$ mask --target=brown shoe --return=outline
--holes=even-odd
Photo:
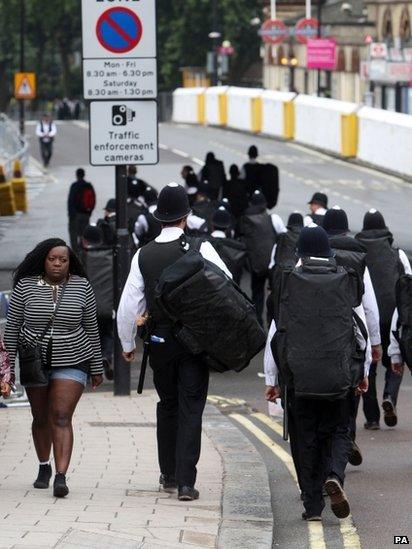
[[[341,519],[347,518],[350,513],[350,506],[343,488],[340,482],[337,478],[333,477],[329,477],[326,481],[325,485],[325,489],[327,493],[330,498],[331,504],[331,509],[335,516]]]

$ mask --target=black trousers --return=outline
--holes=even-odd
[[[288,411],[288,422],[289,438],[292,457],[294,464],[297,476],[299,487],[303,493],[301,478],[301,470],[299,452],[299,447],[298,430],[295,406],[295,396],[293,390],[288,389],[288,403],[287,407]],[[285,410],[285,404],[283,401],[283,407]]]
[[[69,219],[69,228],[70,244],[72,249],[77,253],[80,249],[80,239],[83,235],[86,228],[89,224],[90,218],[90,214],[84,213],[77,213]]]
[[[251,282],[252,300],[255,306],[257,317],[259,322],[263,327],[263,316],[265,297],[265,286],[268,274],[260,275],[253,272],[251,274]]]
[[[323,486],[328,476],[335,475],[342,481],[348,458],[348,453],[350,449],[350,440],[348,432],[348,403],[347,399],[332,401],[295,398],[294,409],[296,420],[299,451],[300,482],[304,497],[304,507],[309,515],[320,515],[324,507]],[[337,436],[338,432],[342,433],[346,432],[346,436]]]
[[[385,382],[383,394],[383,399],[390,397],[396,406],[403,376],[393,373],[391,367],[391,360],[387,353],[390,342],[390,326],[381,325],[382,351],[383,349],[382,364],[386,370],[385,375]],[[380,411],[376,387],[377,363],[372,363],[370,368],[369,379],[369,388],[367,393],[363,395],[363,408],[365,416],[368,422],[380,422]]]
[[[98,326],[103,358],[108,360],[111,365],[113,360],[114,346],[113,321],[111,318],[103,318],[98,316]]]
[[[48,166],[50,162],[52,156],[53,150],[53,141],[45,142],[44,143],[41,139],[40,142],[40,150],[44,166]]]
[[[150,350],[150,365],[153,370],[155,387],[160,400],[157,406],[157,434],[159,463],[161,472],[166,475],[175,476],[179,486],[195,486],[197,471],[196,467],[200,456],[202,427],[202,417],[207,397],[209,378],[209,372],[207,367],[182,347],[167,329],[156,329],[156,336],[163,338],[166,343],[152,343]]]

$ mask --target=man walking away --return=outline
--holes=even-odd
[[[392,371],[390,359],[387,352],[390,341],[390,330],[392,318],[396,304],[395,288],[400,277],[404,274],[412,274],[411,266],[407,257],[403,250],[398,249],[393,246],[393,235],[386,226],[383,215],[374,208],[365,214],[362,231],[355,238],[367,248],[366,263],[370,273],[379,309],[380,321],[380,328],[383,352],[382,357],[382,363],[386,370],[382,405],[384,412],[384,420],[387,426],[394,427],[397,423],[397,412],[396,408],[399,391],[402,380],[401,376]],[[365,424],[365,429],[379,429],[380,413],[376,389],[376,370],[378,361],[374,361],[371,368],[370,379],[370,387],[368,392],[364,397],[364,412],[367,420]]]
[[[252,144],[248,151],[249,161],[243,165],[241,172],[241,178],[248,182],[248,193],[250,197],[255,190],[259,190],[260,186],[260,173],[261,165],[258,161],[259,152],[256,146]]]
[[[329,237],[329,241],[334,253],[337,264],[348,270],[353,269],[357,272],[363,281],[364,289],[362,300],[372,351],[372,358],[373,362],[380,362],[382,355],[379,310],[369,271],[366,265],[366,259],[367,251],[365,246],[355,239],[349,236],[349,227],[347,215],[345,211],[336,206],[326,212],[323,226]],[[348,404],[350,413],[348,428],[352,444],[352,449],[348,459],[352,465],[357,466],[361,464],[363,460],[361,452],[355,441],[356,437],[356,421],[360,397],[350,392]]]
[[[37,125],[36,130],[36,134],[39,139],[41,156],[42,158],[44,167],[48,167],[53,153],[53,142],[55,137],[57,133],[57,129],[56,125],[52,120],[52,119],[49,115],[45,114]]]
[[[231,211],[237,222],[244,213],[249,204],[248,184],[247,184],[246,180],[240,178],[240,174],[238,166],[234,164],[230,168],[229,172],[230,174],[230,178],[226,183],[224,188],[223,197],[228,199]]]
[[[342,456],[342,448],[337,449],[334,444],[337,431],[347,425],[347,393],[354,390],[363,391],[367,390],[370,359],[366,329],[363,325],[364,315],[361,303],[362,284],[359,275],[354,271],[349,272],[335,263],[326,232],[321,227],[303,228],[298,241],[298,255],[300,259],[295,268],[284,276],[282,283],[281,300],[270,329],[265,355],[266,399],[273,402],[282,394],[284,403],[286,396],[290,430],[292,454],[295,462],[305,510],[301,518],[310,521],[319,521],[325,504],[323,488],[330,497],[331,509],[338,518],[347,518],[350,513],[349,503],[343,489],[344,469],[350,449],[349,436],[347,440],[346,456]],[[362,365],[351,362],[355,347],[364,353]],[[354,310],[358,316],[358,323],[354,325]]]
[[[315,224],[322,227],[323,223],[324,217],[326,213],[328,205],[328,198],[326,194],[318,192],[315,192],[313,196],[309,203],[311,213],[304,218],[304,226],[307,227]]]
[[[240,222],[240,233],[243,241],[246,245],[249,256],[251,271],[251,282],[252,300],[255,304],[257,316],[262,327],[263,325],[263,315],[265,295],[265,285],[268,278],[271,254],[278,235],[287,231],[281,218],[276,214],[268,214],[266,200],[261,191],[255,191],[252,196],[249,208],[247,208]]]
[[[103,364],[105,375],[108,380],[113,380],[114,376],[113,359],[114,346],[113,323],[113,309],[114,305],[113,296],[113,251],[111,246],[104,246],[100,229],[90,224],[85,231],[82,240],[82,248],[80,256],[84,265],[91,285],[95,294],[97,309],[97,316],[102,352]]]
[[[174,336],[171,321],[155,299],[156,284],[165,269],[173,264],[186,253],[187,246],[184,231],[190,210],[188,198],[184,188],[176,183],[171,183],[161,191],[154,216],[162,225],[162,232],[156,239],[136,252],[120,304],[117,319],[120,338],[126,361],[131,362],[135,359],[136,318],[149,314],[151,327],[150,365],[153,371],[155,385],[159,398],[157,409],[157,434],[160,471],[160,486],[166,491],[178,490],[178,500],[191,501],[200,498],[195,486],[197,471],[196,466],[199,459],[201,446],[202,418],[208,391],[209,371],[199,358],[189,353]],[[204,258],[214,263],[230,277],[230,273],[210,243],[205,241],[200,247],[200,252]]]
[[[109,199],[105,207],[104,214],[104,218],[97,220],[97,226],[102,233],[103,244],[106,246],[110,246],[113,247],[116,243],[116,199],[112,198],[113,199]]]
[[[226,175],[224,165],[222,161],[218,160],[213,152],[209,152],[206,156],[205,163],[199,174],[199,180],[202,182],[207,181],[210,187],[210,198],[213,200],[218,200],[221,196],[224,187],[226,182]]]
[[[136,198],[142,197],[147,186],[148,186],[146,182],[138,177],[138,171],[135,165],[128,166],[127,178],[127,182],[128,196],[132,196]]]
[[[147,244],[159,236],[162,228],[160,222],[155,218],[153,214],[157,210],[158,195],[154,188],[147,187],[147,188],[144,194],[144,200],[147,206],[147,207],[138,217],[135,224],[134,229],[133,237],[136,248],[137,249]]]
[[[93,185],[85,180],[85,172],[83,168],[79,168],[76,172],[76,181],[71,185],[68,198],[69,235],[72,249],[78,253],[80,239],[89,223],[91,215],[94,210],[96,203],[96,197]]]
[[[298,239],[303,226],[303,218],[301,214],[297,212],[290,214],[287,224],[287,231],[282,233],[277,236],[277,240],[273,248],[269,266],[270,274],[270,283],[272,291],[279,287],[281,279],[281,275],[284,270],[293,268],[296,263],[296,252]]]

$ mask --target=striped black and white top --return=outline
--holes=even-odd
[[[95,297],[90,284],[87,279],[76,276],[71,276],[68,282],[52,328],[49,329],[42,342],[43,358],[46,359],[46,353],[50,337],[52,337],[51,366],[72,368],[90,361],[90,373],[94,375],[103,373],[100,341],[97,320]],[[11,366],[14,370],[18,341],[23,342],[29,345],[33,345],[46,326],[53,313],[55,301],[54,288],[38,277],[29,277],[21,280],[14,289],[11,297],[5,333],[4,341],[10,360]],[[62,290],[61,285],[57,290],[57,300]]]

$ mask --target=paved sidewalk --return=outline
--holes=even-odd
[[[234,517],[234,504],[229,511],[224,494],[224,484],[233,480],[229,469],[225,471],[221,456],[226,450],[216,448],[209,431],[218,429],[232,445],[238,462],[243,456],[236,445],[236,437],[244,439],[243,446],[251,445],[230,422],[212,407],[208,406],[206,417],[210,416],[208,434],[204,433],[202,455],[199,466],[198,487],[201,493],[201,500],[189,504],[177,502],[176,496],[159,492],[155,426],[155,411],[156,395],[150,390],[141,397],[115,398],[109,393],[85,394],[80,403],[75,418],[75,449],[68,474],[69,496],[63,500],[53,499],[51,490],[36,490],[31,487],[37,471],[37,462],[30,434],[30,412],[28,408],[9,408],[0,411],[0,548],[27,548],[34,549],[87,547],[96,549],[206,547],[234,547],[231,542],[220,542],[220,529],[225,530],[224,507],[231,513],[229,527],[238,533],[243,528],[249,529],[246,515]],[[267,541],[271,539],[271,520],[266,520],[263,525]],[[247,460],[256,460],[257,452],[247,446]],[[222,539],[230,540],[232,530],[226,529]],[[270,541],[253,546],[270,547]]]

